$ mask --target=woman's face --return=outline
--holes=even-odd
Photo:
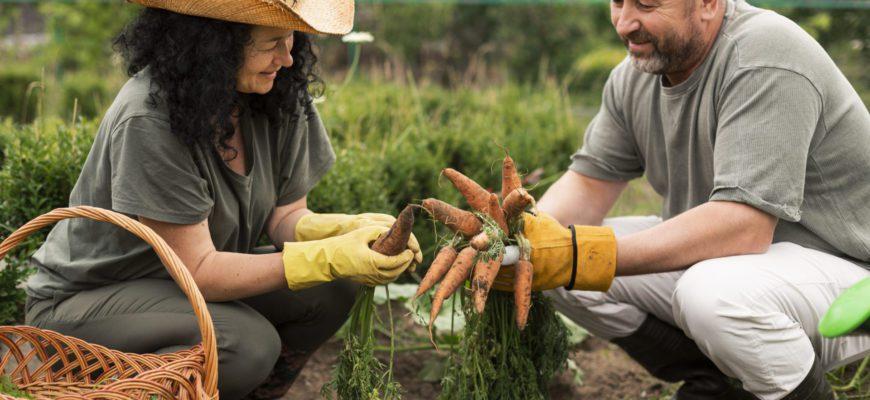
[[[237,92],[265,94],[272,89],[278,70],[282,68],[289,68],[294,63],[291,54],[293,43],[293,31],[291,30],[270,27],[254,26],[251,33],[252,41],[245,47],[244,62],[237,74]]]

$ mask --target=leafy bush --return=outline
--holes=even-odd
[[[97,124],[91,121],[80,122],[70,126],[56,119],[48,119],[45,125],[38,123],[22,126],[17,126],[7,122],[0,126],[0,136],[3,140],[5,158],[0,166],[0,237],[4,238],[29,220],[54,208],[68,205],[69,196],[89,149]],[[24,295],[17,287],[19,283],[29,272],[27,258],[45,238],[45,231],[33,235],[5,257],[6,266],[0,272],[0,325],[20,319],[21,305]]]

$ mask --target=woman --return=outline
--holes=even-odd
[[[374,285],[390,282],[421,256],[415,239],[404,253],[391,258],[371,251],[368,245],[387,230],[394,218],[379,214],[316,214],[307,209],[306,194],[333,164],[335,156],[308,90],[320,80],[312,73],[316,60],[307,33],[346,33],[352,26],[353,1],[302,0],[166,1],[136,0],[148,6],[118,37],[114,43],[126,62],[131,79],[122,88],[104,118],[70,200],[70,205],[92,205],[131,215],[160,234],[186,264],[204,296],[216,328],[219,357],[219,390],[223,399],[240,399],[256,389],[251,398],[273,398],[285,393],[311,353],[343,324],[354,298],[357,283]],[[124,351],[142,353],[175,351],[201,342],[191,308],[150,247],[136,237],[110,224],[75,218],[58,224],[32,259],[39,271],[28,281],[27,323]],[[264,235],[283,251],[269,254],[250,254]]]

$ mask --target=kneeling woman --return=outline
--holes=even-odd
[[[335,156],[308,89],[320,80],[312,73],[316,61],[307,33],[347,33],[353,24],[352,0],[257,0],[221,1],[135,0],[148,6],[114,41],[131,76],[105,114],[82,172],[70,196],[70,205],[98,206],[133,216],[159,233],[186,264],[205,298],[216,328],[219,357],[219,388],[222,399],[275,398],[287,390],[311,353],[342,325],[353,302],[357,283],[380,284],[393,280],[413,262],[420,262],[419,247],[413,237],[406,252],[391,258],[371,251],[368,244],[386,231],[394,218],[380,214],[315,214],[307,209],[306,195],[333,164]],[[27,323],[123,351],[142,353],[175,351],[201,342],[191,307],[148,244],[114,225],[82,219],[59,222],[32,260],[39,271],[27,282]],[[264,234],[282,251],[269,254],[251,254]]]

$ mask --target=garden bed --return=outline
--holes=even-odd
[[[567,369],[559,374],[550,387],[551,399],[667,399],[672,389],[671,385],[653,378],[616,346],[591,336],[571,348],[570,358],[582,372],[582,383],[576,382],[574,373]],[[404,315],[396,320],[396,332],[404,332],[397,342],[397,348],[414,348],[414,350],[397,351],[394,366],[395,379],[403,386],[403,399],[436,399],[441,389],[439,367],[443,366],[449,351],[436,351],[422,343],[406,343],[414,338],[427,336],[426,327],[413,323],[410,316]],[[321,387],[332,378],[332,369],[343,346],[342,340],[334,336],[315,353],[291,389],[282,399],[319,399]],[[401,303],[393,302],[393,313],[404,314]],[[381,350],[377,355],[386,365],[389,353]],[[388,345],[387,336],[378,334],[379,344]]]

